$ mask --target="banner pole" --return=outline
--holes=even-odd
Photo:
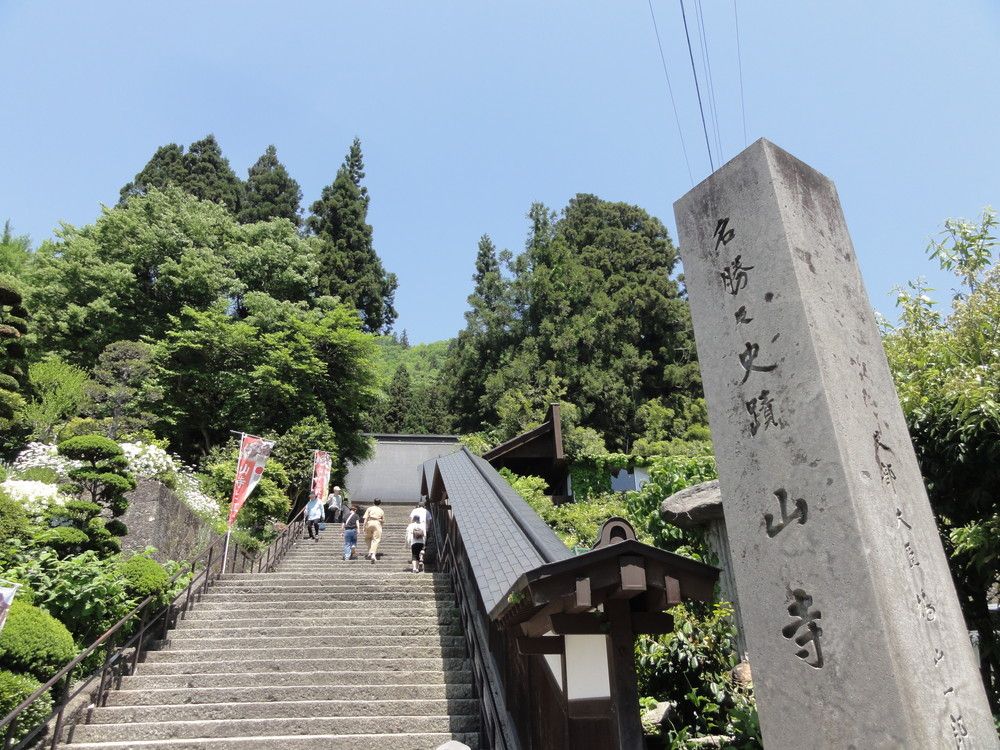
[[[229,527],[226,534],[225,541],[221,572],[220,575],[224,575],[226,571],[226,567],[230,543],[231,531],[231,527]]]

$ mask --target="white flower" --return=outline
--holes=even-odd
[[[12,473],[17,474],[33,468],[43,468],[50,469],[56,472],[62,480],[67,480],[68,472],[74,468],[81,466],[80,462],[69,459],[58,454],[57,446],[38,442],[31,442],[17,456],[12,466]]]
[[[22,505],[27,513],[37,520],[41,518],[51,505],[63,506],[68,498],[59,492],[57,485],[33,480],[6,479],[0,486],[5,492]]]

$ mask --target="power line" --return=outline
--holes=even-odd
[[[692,186],[694,185],[693,175],[684,140],[680,122],[672,88],[670,81],[660,36],[652,5],[652,0],[648,0],[651,17],[657,42],[663,70],[675,119],[687,169]]]
[[[699,30],[703,61],[708,87],[708,95],[711,115],[713,122],[713,128],[717,150],[716,153],[721,162],[723,151],[721,141],[717,99],[714,90],[714,78],[712,74],[709,49],[708,48],[706,27],[703,14],[702,0],[695,0],[696,14]]]
[[[744,96],[743,75],[742,68],[738,13],[736,0],[733,0],[733,4],[735,23],[737,47],[737,54],[739,75],[741,111],[745,146],[748,146],[748,140]]]
[[[712,153],[700,90],[693,54],[683,0],[679,0],[681,8],[683,21],[691,65],[694,78],[705,139],[712,171],[715,171]]]

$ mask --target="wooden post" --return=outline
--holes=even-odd
[[[639,698],[637,688],[637,677],[634,660],[634,635],[632,629],[631,613],[628,600],[609,600],[605,606],[610,626],[608,638],[609,669],[612,709],[619,750],[642,750],[644,741],[639,710]]]

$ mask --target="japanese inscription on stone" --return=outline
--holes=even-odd
[[[809,726],[815,747],[998,747],[964,625],[835,190],[828,180],[767,141],[759,141],[688,194],[674,207],[719,472],[734,569],[755,679],[765,747],[798,747],[803,726]],[[928,707],[917,715],[910,708],[916,704]]]

